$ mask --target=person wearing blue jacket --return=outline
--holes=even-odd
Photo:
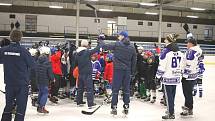
[[[29,81],[29,74],[30,69],[35,67],[35,62],[28,50],[21,46],[19,42],[22,38],[22,33],[19,29],[15,29],[11,31],[10,36],[10,40],[12,41],[10,45],[0,48],[0,59],[2,62],[4,66],[4,82],[6,86],[5,88],[6,94],[5,96],[6,100],[6,105],[3,112],[2,116],[1,121],[11,121],[12,119],[12,113],[13,103],[16,98],[17,108],[14,121],[24,121],[25,113],[27,105],[28,95],[29,87],[28,89]]]
[[[112,108],[111,114],[116,115],[117,115],[117,111],[118,95],[119,91],[122,85],[123,91],[123,101],[124,103],[123,108],[124,108],[123,112],[124,114],[128,114],[129,105],[130,101],[130,85],[131,77],[134,77],[135,73],[137,57],[136,51],[134,45],[131,44],[128,35],[127,31],[123,31],[121,32],[120,32],[118,37],[119,41],[116,42],[111,44],[105,44],[104,43],[103,48],[109,50],[113,50],[113,56],[114,54],[113,60],[114,70],[112,86],[112,95],[111,110]]]
[[[48,47],[43,47],[40,51],[41,55],[38,57],[36,71],[36,77],[38,89],[39,89],[38,102],[37,112],[39,113],[43,113],[46,114],[50,112],[48,111],[47,111],[45,107],[48,97],[48,88],[49,82],[54,82],[54,75],[53,73],[51,64],[48,57],[49,57],[50,53],[50,48]]]
[[[81,106],[82,105],[86,103],[86,102],[83,101],[83,96],[84,88],[86,87],[87,100],[88,108],[91,109],[95,106],[94,99],[94,94],[93,85],[92,74],[93,68],[92,70],[91,55],[92,55],[97,52],[99,52],[99,50],[101,46],[101,44],[98,44],[96,48],[92,49],[88,49],[89,47],[88,41],[86,40],[82,40],[81,43],[81,48],[80,46],[77,50],[76,60],[79,71],[79,76],[78,80],[79,80],[78,84],[77,99],[77,105]]]

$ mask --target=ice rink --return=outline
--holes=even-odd
[[[164,115],[166,108],[159,104],[161,95],[158,91],[157,93],[157,102],[154,104],[150,104],[149,102],[145,102],[136,99],[132,99],[130,106],[130,111],[129,115],[125,118],[122,114],[122,100],[119,100],[118,109],[118,115],[114,118],[110,113],[110,105],[105,105],[100,108],[95,114],[89,116],[81,114],[81,110],[87,109],[84,107],[77,107],[75,103],[68,99],[61,100],[58,105],[54,105],[49,102],[48,101],[47,108],[51,113],[47,115],[38,114],[35,107],[32,107],[29,100],[25,121],[80,121],[84,120],[101,121],[113,120],[120,121],[162,121],[161,116]],[[183,110],[180,109],[184,102],[184,97],[183,97],[181,85],[178,86],[177,89],[175,105],[175,111],[176,117],[175,121],[215,121],[215,82],[214,78],[215,70],[215,65],[206,65],[206,72],[204,73],[203,86],[203,98],[199,98],[197,95],[194,99],[194,117],[184,118],[180,117],[179,113]],[[5,104],[4,95],[3,93],[0,93],[0,113],[1,115]],[[97,99],[95,99],[97,104],[102,102]],[[3,82],[1,78],[0,86]],[[0,76],[2,77],[2,72]]]

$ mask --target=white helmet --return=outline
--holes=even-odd
[[[141,46],[137,46],[139,47],[136,49],[140,50],[144,50],[145,49]]]
[[[45,54],[49,55],[51,51],[52,50],[48,47],[44,46],[39,49],[40,50],[40,54]]]
[[[37,52],[37,49],[35,49],[31,48],[29,51],[31,55],[31,56],[35,56]]]

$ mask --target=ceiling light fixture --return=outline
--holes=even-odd
[[[63,9],[62,8],[64,7],[62,6],[49,6],[49,8]]]
[[[95,2],[100,0],[86,0],[89,1],[95,1]]]
[[[139,3],[140,5],[147,6],[156,6],[158,4],[152,3]]]
[[[158,13],[150,12],[145,12],[145,14],[150,15],[158,15]]]
[[[190,10],[202,11],[207,10],[203,8],[197,8],[193,7],[189,9],[192,9]]]
[[[6,3],[0,3],[0,6],[12,6],[12,4]]]
[[[110,9],[99,9],[99,11],[103,11],[108,12],[114,11]]]
[[[186,17],[191,18],[200,18],[197,16],[191,16],[189,15]]]

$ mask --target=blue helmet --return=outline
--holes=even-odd
[[[106,60],[108,61],[112,61],[113,59],[113,54],[109,53],[111,54],[107,54]]]
[[[58,49],[54,47],[52,48],[51,49],[51,55],[55,54],[55,53]]]

